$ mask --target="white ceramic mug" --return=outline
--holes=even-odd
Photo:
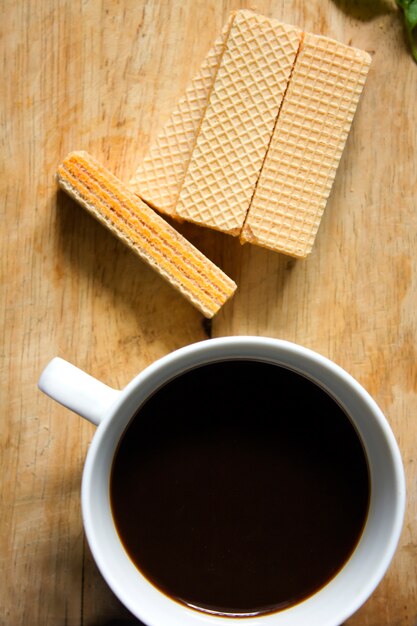
[[[233,626],[249,618],[252,626],[337,626],[355,612],[369,597],[383,577],[396,549],[402,527],[405,505],[405,481],[400,453],[392,432],[383,414],[369,394],[344,370],[326,358],[310,350],[289,342],[270,338],[241,336],[207,340],[178,350],[160,359],[137,376],[120,392],[112,389],[59,358],[53,359],[41,374],[39,388],[53,398],[98,426],[87,455],[82,482],[82,508],[85,531],[94,558],[103,576],[113,591],[131,612],[148,626]],[[314,595],[294,606],[278,612],[247,618],[223,617],[197,611],[170,599],[151,584],[134,565],[125,551],[116,531],[110,506],[109,483],[112,460],[120,438],[130,419],[153,392],[175,376],[203,364],[228,359],[253,359],[284,366],[302,374],[324,388],[345,410],[357,428],[367,456],[371,482],[370,506],[365,528],[353,554],[338,574]]]

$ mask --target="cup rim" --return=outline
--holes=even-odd
[[[265,337],[243,335],[204,340],[178,349],[162,357],[148,366],[127,384],[100,424],[94,436],[87,454],[82,481],[82,512],[85,532],[91,552],[100,571],[109,586],[128,609],[137,617],[150,626],[159,626],[158,621],[141,611],[119,582],[112,574],[102,554],[103,550],[96,539],[95,530],[94,511],[91,506],[92,478],[97,457],[100,453],[101,444],[116,415],[123,410],[126,402],[139,388],[165,372],[166,377],[162,384],[173,378],[173,374],[167,374],[175,365],[175,375],[179,375],[191,368],[216,360],[231,360],[235,358],[256,358],[245,356],[244,351],[268,349],[280,353],[281,359],[273,361],[285,365],[286,361],[283,356],[303,359],[304,365],[308,362],[313,368],[318,366],[344,382],[366,403],[386,441],[391,455],[397,494],[397,504],[389,540],[382,548],[379,566],[368,580],[366,585],[333,616],[326,622],[322,621],[320,626],[333,626],[346,620],[368,599],[382,579],[396,550],[402,528],[405,509],[405,476],[400,451],[388,421],[374,400],[361,384],[344,369],[326,357],[310,349],[286,340]],[[237,620],[242,621],[242,617],[223,617],[202,613],[184,606],[184,611],[195,615],[195,624],[212,623],[230,624]],[[283,611],[247,618],[257,624],[259,618],[264,625],[269,620],[272,626],[278,616],[291,612],[291,607]],[[219,354],[226,348],[230,351],[227,356]],[[118,434],[119,440],[130,417]],[[309,603],[310,598],[295,606]],[[178,605],[175,600],[169,599],[170,603]],[[154,384],[154,391],[162,385]],[[300,373],[304,373],[304,368],[299,368]],[[159,595],[167,597],[158,590]],[[321,591],[314,596],[320,595]]]

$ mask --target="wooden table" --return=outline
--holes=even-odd
[[[54,173],[60,160],[72,149],[87,149],[127,181],[201,61],[231,9],[246,7],[371,51],[374,60],[312,255],[304,262],[240,243],[213,231],[185,225],[181,230],[240,285],[237,293],[212,323],[212,336],[251,334],[285,338],[317,350],[349,370],[373,395],[389,419],[403,453],[408,485],[408,507],[399,549],[383,582],[362,609],[346,623],[352,626],[415,626],[417,622],[417,374],[416,370],[417,118],[417,71],[406,46],[403,28],[393,2],[351,2],[339,0],[258,0],[254,3],[235,0],[30,0],[4,0],[1,10],[2,41],[1,186],[2,283],[1,460],[1,548],[0,623],[6,626],[99,626],[130,617],[107,587],[94,564],[84,538],[80,510],[80,485],[83,462],[95,428],[37,392],[37,377],[52,356],[62,356],[112,386],[121,387],[149,363],[175,349],[206,338],[208,330],[199,313],[99,225],[56,188]]]

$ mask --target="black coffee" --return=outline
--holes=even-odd
[[[243,360],[206,365],[178,377],[159,389],[140,409],[131,421],[119,445],[112,468],[110,490],[112,509],[118,532],[127,552],[140,571],[157,587],[175,600],[200,610],[225,614],[251,615],[279,610],[306,598],[327,583],[340,569],[354,550],[366,521],[370,491],[367,461],[357,433],[343,410],[326,392],[302,376],[282,367],[254,361]]]

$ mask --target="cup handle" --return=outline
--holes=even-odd
[[[56,401],[98,426],[108,410],[118,397],[121,392],[108,386],[66,361],[59,357],[54,357],[42,372],[38,384],[39,389]]]

